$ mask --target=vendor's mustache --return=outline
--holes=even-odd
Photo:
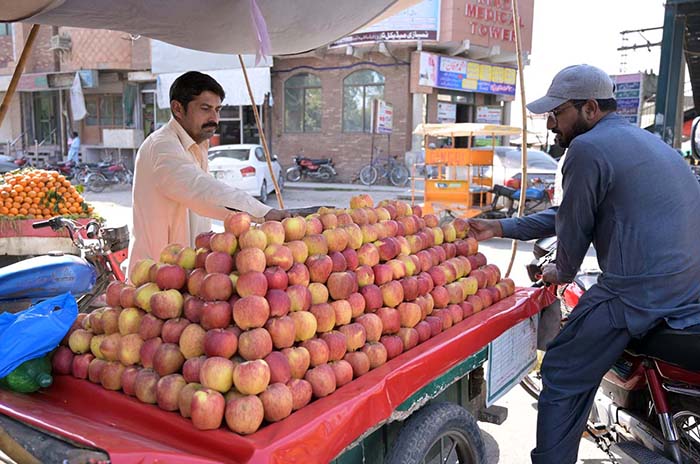
[[[213,122],[211,122],[204,124],[202,127],[203,129],[209,127],[217,128],[218,126],[218,124]]]

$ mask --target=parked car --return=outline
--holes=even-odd
[[[15,163],[13,158],[4,155],[0,155],[0,174],[3,174],[7,172],[14,171],[20,167]]]
[[[274,192],[274,187],[263,149],[261,145],[253,144],[237,144],[235,145],[222,145],[209,148],[208,154],[210,171],[215,178],[259,198],[262,202],[266,201],[270,193]],[[281,190],[283,187],[284,180],[281,167],[278,162],[276,156],[272,155],[272,167]]]
[[[495,147],[495,154],[493,160],[493,169],[487,168],[484,174],[493,178],[493,184],[506,185],[508,179],[515,178],[519,179],[521,175],[521,157],[522,153],[520,147]],[[554,182],[557,169],[557,161],[548,154],[542,151],[534,149],[527,149],[527,175],[531,184],[534,178],[538,178],[545,184],[553,184]]]

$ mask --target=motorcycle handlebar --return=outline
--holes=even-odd
[[[52,227],[53,225],[53,219],[48,219],[50,220],[39,221],[32,224],[32,228],[36,229],[48,227]]]

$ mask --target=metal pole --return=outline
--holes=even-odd
[[[266,157],[266,161],[269,169],[271,178],[274,186],[277,200],[280,209],[284,209],[283,201],[279,186],[274,172],[273,171],[271,158],[268,147],[262,124],[252,90],[248,77],[245,65],[241,54],[238,55],[238,56],[251,102],[252,107],[257,127],[259,132],[261,144]]]
[[[24,46],[19,60],[15,69],[6,93],[0,106],[0,125],[2,125],[5,116],[9,108],[10,102],[15,92],[24,69],[25,65],[34,43],[40,27],[38,24],[33,24]]]
[[[522,146],[521,159],[522,167],[520,197],[518,215],[522,216],[524,211],[526,196],[527,182],[527,131],[526,104],[522,58],[520,19],[518,11],[518,0],[512,2],[512,7],[515,30],[517,57],[521,96],[522,126]],[[513,266],[517,250],[517,240],[513,240],[511,248],[511,258],[505,276],[509,276]]]

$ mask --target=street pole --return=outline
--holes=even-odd
[[[280,209],[284,209],[283,201],[278,183],[272,167],[271,157],[262,124],[252,90],[248,77],[245,65],[241,54],[238,55],[238,56],[251,102],[252,107],[257,127],[259,132],[261,144],[266,157],[266,161],[269,169],[271,178],[274,186],[277,200]]]
[[[522,120],[522,132],[521,136],[522,142],[521,161],[522,171],[521,175],[520,198],[518,212],[518,216],[522,218],[525,208],[527,184],[528,184],[527,171],[527,129],[526,104],[523,69],[520,21],[518,10],[518,1],[512,1],[513,20],[515,28],[516,46],[516,50],[520,85]],[[513,240],[511,248],[511,258],[505,276],[509,276],[513,266],[517,250],[517,240]]]

